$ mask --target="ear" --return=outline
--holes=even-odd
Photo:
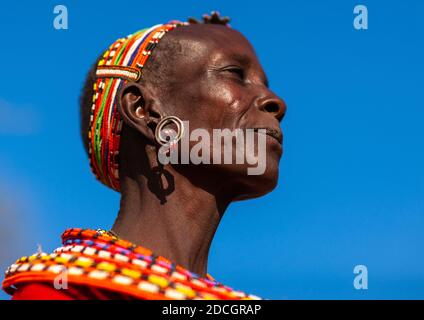
[[[124,85],[120,92],[119,99],[119,111],[124,123],[139,132],[150,141],[155,141],[154,129],[150,126],[157,124],[161,118],[162,112],[157,104],[151,91],[150,91],[144,86],[138,83],[130,82]]]

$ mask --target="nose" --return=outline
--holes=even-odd
[[[283,99],[280,98],[273,93],[268,94],[268,95],[261,97],[257,99],[256,104],[260,110],[271,114],[279,121],[283,119],[287,109],[287,107]]]

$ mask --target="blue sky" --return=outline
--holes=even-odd
[[[19,256],[35,252],[39,243],[46,252],[58,247],[60,232],[69,227],[110,228],[118,209],[119,195],[98,183],[91,175],[79,135],[78,98],[86,73],[98,54],[115,39],[144,27],[174,19],[183,19],[216,10],[232,18],[231,26],[241,31],[253,44],[268,76],[272,89],[286,100],[288,112],[282,127],[285,133],[285,153],[282,160],[279,184],[276,190],[263,198],[235,203],[227,211],[213,241],[208,270],[214,277],[230,286],[267,298],[282,299],[355,299],[424,298],[424,113],[423,82],[424,68],[423,19],[424,5],[423,1],[259,1],[170,1],[152,2],[120,1],[7,2],[0,5],[1,64],[0,93],[0,268],[4,268]],[[353,7],[365,3],[369,12],[369,29],[360,31],[353,29]],[[53,29],[53,7],[58,4],[66,5],[69,12],[69,30]],[[368,290],[355,290],[353,268],[361,264],[368,267]]]

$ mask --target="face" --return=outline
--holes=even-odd
[[[245,134],[245,158],[243,163],[236,163],[235,158],[236,149],[240,149],[233,139],[232,148],[233,160],[231,164],[213,164],[213,154],[220,150],[224,154],[224,143],[217,147],[211,140],[210,151],[211,164],[193,165],[178,165],[176,169],[202,183],[207,182],[224,193],[231,195],[233,201],[260,196],[272,190],[277,185],[279,161],[282,154],[282,137],[280,122],[286,110],[285,103],[269,89],[266,76],[251,45],[246,38],[237,31],[220,25],[209,25],[199,24],[173,30],[172,41],[178,41],[181,50],[174,59],[173,75],[169,80],[169,96],[166,101],[162,101],[165,115],[174,115],[185,121],[189,121],[190,132],[199,128],[204,129],[212,137],[215,129],[242,129],[244,133],[249,129],[264,129],[265,135],[256,131],[253,135],[255,144],[247,144],[247,138]],[[251,150],[256,157],[262,156],[264,169],[263,174],[249,176],[247,168],[259,167],[259,164],[249,164],[246,156]],[[266,153],[265,160],[260,153],[259,139],[264,142],[262,151]],[[191,148],[199,142],[190,141]]]

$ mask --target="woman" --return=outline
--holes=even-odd
[[[210,16],[204,15],[202,24],[193,18],[186,22],[173,21],[134,33],[113,43],[99,59],[89,73],[81,99],[81,124],[83,139],[93,172],[101,182],[121,193],[120,211],[111,231],[95,230],[67,229],[62,236],[63,245],[50,255],[43,253],[21,258],[7,270],[3,288],[16,299],[251,299],[256,297],[230,288],[214,280],[206,271],[210,245],[221,218],[230,202],[261,196],[271,191],[277,185],[279,161],[282,154],[282,137],[279,123],[287,110],[284,102],[269,90],[266,76],[248,40],[228,25],[228,18],[222,18],[215,11]],[[260,143],[256,146],[246,143],[244,153],[235,161],[233,155],[241,150],[232,137],[226,144],[204,143],[199,150],[199,141],[192,141],[190,133],[202,129],[205,136],[214,136],[217,129],[254,131],[259,142],[265,142],[262,156]],[[251,161],[247,159],[250,151],[258,160],[265,159],[264,170],[259,174],[247,174]],[[181,157],[190,155],[189,163],[162,161],[179,153]],[[211,161],[231,150],[230,161]],[[188,151],[183,149],[183,140],[188,136]],[[208,161],[193,161],[193,155]]]

